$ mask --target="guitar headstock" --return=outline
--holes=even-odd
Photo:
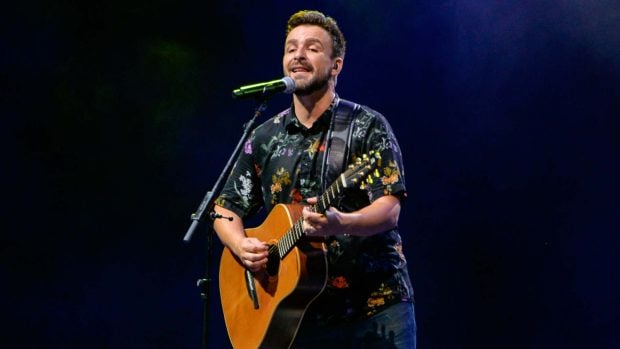
[[[368,184],[372,184],[374,182],[374,178],[379,178],[380,176],[378,169],[381,165],[381,157],[378,151],[372,151],[368,153],[356,158],[354,162],[348,166],[347,170],[341,175],[345,187],[353,186],[357,186],[364,190]]]

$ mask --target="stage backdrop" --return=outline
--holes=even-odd
[[[379,110],[389,119],[403,149],[409,195],[402,209],[400,225],[415,289],[420,348],[619,348],[619,212],[620,9],[617,1],[328,1],[306,2],[262,1],[109,1],[14,2],[3,9],[0,36],[0,99],[3,190],[0,269],[3,348],[200,348],[203,335],[203,303],[194,282],[208,275],[215,279],[210,294],[208,343],[214,348],[228,347],[217,291],[217,267],[221,246],[215,239],[213,259],[206,259],[207,226],[201,225],[188,245],[182,242],[198,204],[215,182],[254,111],[254,102],[232,100],[231,90],[241,85],[280,78],[285,22],[296,10],[312,8],[336,17],[349,44],[337,89],[340,95]],[[273,96],[263,119],[290,105],[290,95]]]

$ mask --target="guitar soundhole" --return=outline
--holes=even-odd
[[[270,251],[267,264],[267,274],[271,277],[277,276],[279,268],[280,260],[280,259],[277,253],[277,249],[274,249],[270,248]]]

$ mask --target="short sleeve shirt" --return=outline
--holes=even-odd
[[[309,128],[300,123],[291,107],[264,122],[252,132],[236,162],[221,194],[216,201],[218,205],[230,209],[243,218],[255,214],[262,208],[268,212],[278,203],[302,203],[308,198],[321,195],[323,166],[328,133],[337,101]],[[371,316],[386,306],[398,302],[413,300],[413,291],[407,269],[407,263],[402,250],[402,240],[397,228],[366,237],[360,237],[340,234],[326,238],[328,266],[329,273],[326,289],[307,311],[306,317],[325,323],[346,321],[356,318]],[[365,106],[361,106],[361,110],[352,121],[351,140],[348,162],[372,151],[379,152],[381,159],[378,178],[366,187],[347,189],[338,209],[350,213],[367,205],[383,195],[393,195],[402,199],[406,197],[406,192],[401,150],[389,124],[383,115]]]

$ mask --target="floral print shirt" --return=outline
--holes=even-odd
[[[267,213],[278,203],[303,203],[305,199],[320,195],[323,187],[321,177],[326,140],[334,108],[333,104],[309,129],[300,123],[292,108],[287,109],[258,126],[249,137],[216,203],[233,211],[243,218],[253,215],[263,207]],[[337,235],[326,238],[328,266],[329,275],[326,289],[312,304],[304,317],[323,323],[349,320],[373,315],[388,305],[404,301],[413,301],[413,291],[407,269],[407,263],[402,250],[402,242],[398,229],[394,228],[385,232],[366,237]],[[380,177],[364,189],[356,188],[348,189],[337,207],[342,211],[351,212],[368,205],[381,196],[394,195],[402,199],[406,194],[401,151],[391,128],[383,115],[363,105],[352,123],[352,136],[349,162],[356,157],[374,150],[381,153]],[[328,186],[335,179],[329,179]]]

